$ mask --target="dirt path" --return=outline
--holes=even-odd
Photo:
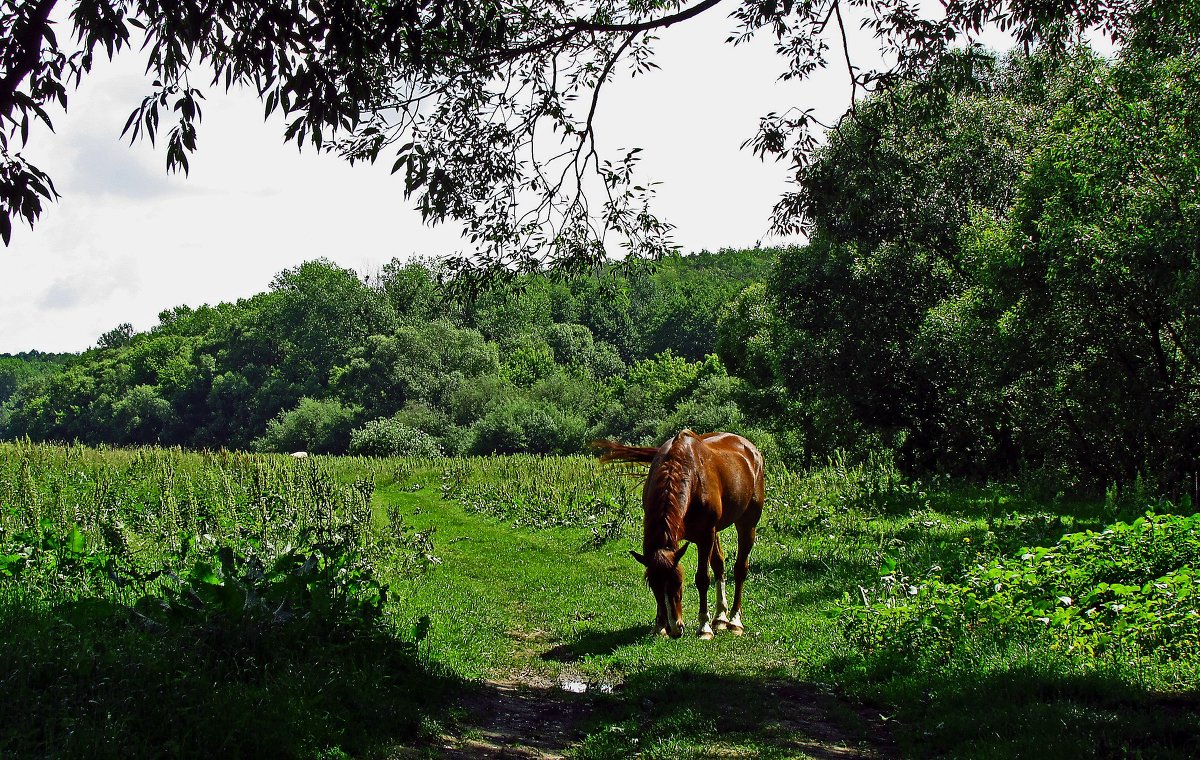
[[[541,687],[513,681],[488,681],[464,698],[461,705],[465,714],[457,736],[445,737],[441,758],[523,758],[540,759],[563,758],[570,749],[585,737],[579,725],[593,710],[592,699],[585,694],[572,694],[554,686]]]
[[[594,718],[600,700],[621,699],[621,685],[603,690],[560,676],[558,683],[535,677],[524,680],[488,680],[460,702],[463,715],[455,736],[444,736],[440,758],[521,758],[545,760],[569,757],[572,750],[587,736],[587,728],[597,729]],[[837,760],[885,760],[897,756],[888,731],[880,717],[861,707],[855,710],[861,723],[870,727],[869,736],[856,736],[831,716],[851,709],[833,695],[808,683],[764,683],[755,699],[759,709],[757,740],[773,748],[772,756]],[[718,738],[708,744],[707,751],[710,757],[754,757],[735,744],[725,744]]]

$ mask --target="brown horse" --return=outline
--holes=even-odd
[[[742,634],[741,610],[743,587],[748,571],[748,561],[764,502],[764,465],[762,455],[750,441],[736,434],[717,432],[700,435],[685,429],[658,448],[629,446],[612,441],[595,441],[593,445],[605,451],[600,461],[650,463],[643,494],[644,520],[643,553],[630,552],[646,568],[645,576],[657,602],[656,632],[678,638],[683,632],[682,591],[684,574],[680,564],[690,542],[697,546],[699,557],[695,581],[700,600],[698,637],[712,639],[714,628]],[[724,578],[725,558],[718,531],[735,524],[738,537],[737,559],[734,568],[735,591],[732,607],[727,607]],[[710,622],[707,596],[711,564],[717,587],[716,614]]]

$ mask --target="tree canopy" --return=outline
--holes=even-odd
[[[760,386],[785,388],[780,402],[801,427],[809,450],[892,448],[909,470],[964,473],[982,477],[1035,471],[1093,486],[1145,479],[1176,484],[1197,471],[1200,305],[1196,289],[1200,232],[1197,195],[1200,83],[1195,52],[1200,26],[1193,21],[1189,33],[1181,26],[1160,30],[1176,42],[1155,56],[1133,48],[1109,61],[1082,50],[1067,58],[1011,56],[990,66],[990,73],[943,101],[930,101],[920,87],[901,88],[892,97],[864,102],[858,119],[832,132],[798,193],[814,218],[811,243],[784,251],[767,287],[775,319],[756,317],[753,293],[743,294],[723,320],[718,348],[733,373],[768,367]]]
[[[388,160],[427,223],[459,220],[476,252],[475,262],[521,270],[541,263],[590,264],[603,257],[614,238],[635,254],[658,254],[671,247],[670,224],[654,216],[651,187],[637,177],[638,149],[606,157],[597,152],[595,120],[603,84],[623,70],[651,69],[654,36],[722,5],[721,0],[586,0],[575,2],[516,0],[225,0],[221,2],[138,0],[75,0],[69,3],[70,38],[52,21],[62,13],[60,0],[1,0],[0,10],[0,237],[9,242],[14,221],[35,222],[56,192],[51,178],[21,156],[33,120],[52,124],[52,110],[66,107],[71,89],[89,72],[96,57],[138,45],[144,53],[153,88],[129,116],[125,133],[154,141],[165,135],[167,169],[187,171],[202,112],[203,87],[250,87],[261,96],[266,113],[281,112],[287,121],[284,139],[359,161]],[[803,78],[830,64],[844,65],[855,96],[918,79],[937,89],[972,73],[980,57],[975,37],[990,24],[1008,30],[1019,44],[1061,52],[1085,30],[1099,29],[1119,40],[1158,46],[1163,14],[1177,15],[1184,4],[1162,0],[1069,0],[1052,4],[1027,0],[952,0],[929,18],[910,0],[743,0],[723,5],[731,15],[731,43],[764,33],[774,38],[784,79]],[[802,180],[818,142],[812,109],[798,107],[786,113],[764,115],[759,133],[746,143],[755,153],[788,159]],[[889,63],[879,69],[857,65],[845,41],[851,23],[869,30]],[[779,231],[797,230],[807,221],[803,193],[785,195],[776,209],[775,226]]]

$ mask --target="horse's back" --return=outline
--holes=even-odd
[[[702,435],[700,439],[711,452],[712,456],[722,463],[723,469],[730,474],[745,474],[757,483],[762,481],[764,476],[764,462],[762,454],[752,442],[740,435],[726,432],[715,432]]]
[[[740,435],[724,432],[714,432],[699,436],[705,452],[706,467],[705,480],[709,481],[709,487],[719,491],[721,504],[720,527],[730,525],[748,512],[759,513],[763,505],[764,487],[764,461],[761,453],[753,443]]]

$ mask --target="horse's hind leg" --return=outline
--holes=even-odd
[[[736,523],[738,538],[738,551],[734,569],[735,590],[733,603],[727,629],[736,634],[741,634],[744,630],[740,616],[743,596],[743,589],[749,567],[748,560],[755,541],[757,524],[761,514],[762,504],[759,502],[752,506],[751,510]]]
[[[725,554],[720,539],[719,532],[715,538],[711,561],[716,589],[716,609],[712,624],[713,629],[720,630],[727,628],[729,622],[725,580]]]

